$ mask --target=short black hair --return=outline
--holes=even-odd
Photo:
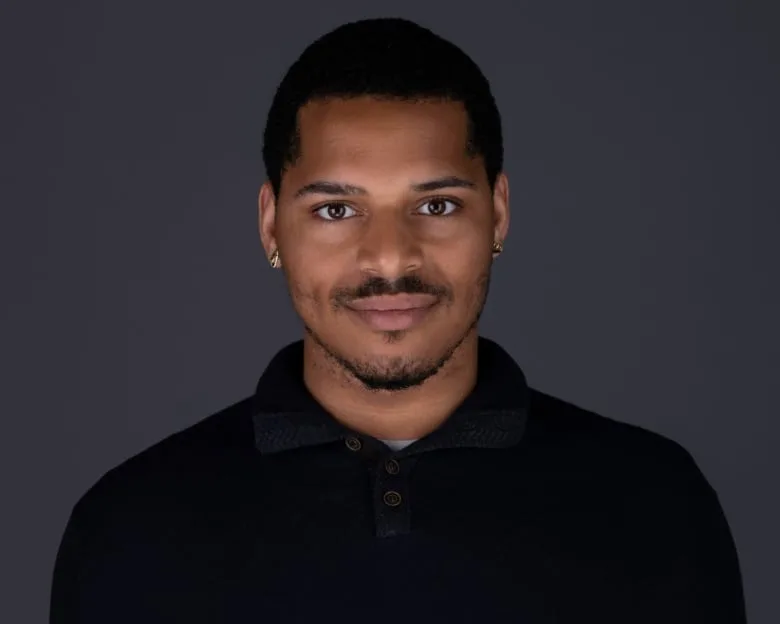
[[[300,151],[298,112],[308,102],[319,99],[370,96],[385,99],[420,101],[440,99],[462,103],[468,116],[468,148],[471,153],[482,157],[491,188],[503,166],[503,141],[500,115],[488,81],[474,61],[460,48],[419,24],[400,18],[376,18],[347,23],[324,35],[308,46],[282,79],[269,110],[264,134],[263,157],[267,177],[277,197],[285,169],[296,161]]]

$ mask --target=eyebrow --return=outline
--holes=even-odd
[[[341,196],[348,195],[365,195],[369,193],[365,188],[333,181],[320,180],[302,186],[294,195],[295,199],[308,195],[337,195]],[[429,192],[451,188],[463,188],[472,189],[476,188],[476,184],[469,180],[456,176],[447,176],[411,185],[411,189],[416,192]]]

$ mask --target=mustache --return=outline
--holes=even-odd
[[[449,290],[445,287],[427,283],[418,276],[410,275],[401,277],[392,281],[379,277],[372,277],[356,288],[342,288],[334,290],[333,299],[337,305],[343,305],[359,299],[377,296],[389,296],[403,294],[426,294],[435,296],[439,298],[448,298]]]

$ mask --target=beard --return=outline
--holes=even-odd
[[[416,358],[412,356],[399,356],[380,358],[366,358],[362,359],[345,355],[322,338],[312,327],[305,325],[305,331],[333,363],[359,382],[368,390],[392,392],[400,391],[418,386],[438,373],[451,359],[462,344],[476,329],[486,303],[490,285],[490,269],[488,269],[475,287],[475,296],[470,308],[472,316],[465,329],[443,348],[439,356],[432,358]],[[397,342],[402,339],[405,332],[401,331],[384,332],[384,339],[389,343]]]

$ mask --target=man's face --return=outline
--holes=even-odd
[[[262,241],[269,254],[278,247],[295,309],[305,323],[308,339],[370,388],[389,390],[417,385],[436,372],[474,331],[487,294],[494,239],[503,240],[508,226],[507,185],[503,174],[491,190],[482,159],[467,153],[467,116],[462,104],[450,102],[405,102],[355,98],[309,102],[299,113],[300,157],[285,171],[278,198],[266,183],[260,195]]]

